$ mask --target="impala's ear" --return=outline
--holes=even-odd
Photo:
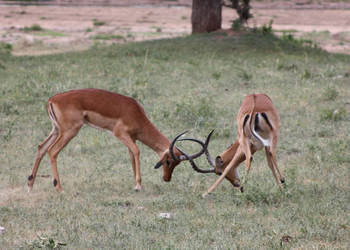
[[[160,168],[167,159],[169,154],[169,150],[165,150],[167,151],[163,152],[158,163],[156,164],[154,168],[156,169]]]
[[[159,161],[155,166],[154,168],[156,169],[160,168],[163,164],[162,161]]]

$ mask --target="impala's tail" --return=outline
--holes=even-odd
[[[270,128],[272,130],[274,129],[273,128],[265,112],[255,112],[256,100],[256,95],[254,94],[252,95],[253,99],[253,103],[249,112],[246,116],[244,120],[243,127],[248,123],[249,124],[248,128],[252,135],[264,145],[264,147],[270,146],[271,143],[269,139],[265,139],[259,134],[259,130],[260,132],[262,126],[260,125],[263,119]]]
[[[49,101],[47,104],[47,111],[50,119],[55,127],[58,128],[57,118],[54,111],[52,103]]]

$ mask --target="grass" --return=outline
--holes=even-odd
[[[333,55],[289,39],[279,39],[271,34],[249,33],[240,36],[202,35],[181,38],[98,47],[97,45],[88,51],[36,57],[15,57],[7,53],[0,53],[0,94],[0,225],[6,229],[0,236],[1,249],[30,249],[40,247],[70,249],[290,249],[348,249],[350,245],[349,205],[350,201],[349,190],[350,139],[349,130],[349,67],[350,57],[346,55]],[[33,191],[27,195],[25,188],[26,178],[30,174],[36,151],[36,147],[49,133],[51,126],[45,110],[45,103],[48,97],[58,92],[85,87],[101,88],[135,97],[144,107],[151,121],[169,138],[185,130],[191,130],[190,137],[203,138],[212,128],[216,129],[209,149],[214,157],[231,144],[236,135],[235,116],[244,95],[255,92],[265,92],[270,96],[280,113],[281,133],[278,149],[278,159],[287,182],[286,189],[280,194],[261,151],[256,153],[249,178],[243,195],[225,180],[206,200],[200,196],[218,177],[194,173],[187,162],[176,167],[171,184],[161,181],[161,172],[152,168],[159,158],[152,150],[140,144],[144,191],[137,193],[133,191],[134,181],[126,146],[106,133],[85,127],[63,151],[58,158],[59,171],[65,193],[59,194],[54,190],[47,156],[43,159]],[[208,165],[203,157],[196,162],[202,166]],[[159,217],[160,213],[171,213],[169,219]],[[197,150],[192,144],[186,146],[186,151]],[[339,120],[333,116],[335,110],[342,114]],[[245,169],[240,165],[241,175]],[[333,110],[331,117],[328,110]]]
[[[92,39],[99,40],[125,40],[124,36],[120,35],[111,34],[105,33],[99,33],[101,34],[97,34],[92,37]]]
[[[29,27],[25,27],[21,30],[28,32],[33,31],[43,31],[44,29],[38,24],[33,24],[33,25]]]
[[[65,34],[60,32],[49,30],[43,30],[43,31],[36,33],[35,34],[39,36],[44,36],[59,37],[63,37],[67,35]]]
[[[94,19],[93,20],[93,25],[96,26],[102,26],[106,24],[106,22],[100,20]]]

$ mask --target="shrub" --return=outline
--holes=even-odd
[[[11,44],[4,42],[0,42],[0,54],[10,54],[12,50],[12,48],[13,48]]]
[[[44,29],[38,24],[33,24],[32,26],[28,27],[24,27],[23,30],[28,32],[31,31],[41,31]]]
[[[101,26],[105,25],[105,22],[103,21],[99,21],[101,20],[94,19],[93,21],[93,25],[96,26]]]

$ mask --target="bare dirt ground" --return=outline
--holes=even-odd
[[[12,44],[14,55],[35,55],[85,49],[96,43],[116,43],[173,37],[186,35],[191,33],[191,1],[187,0],[170,1],[144,0],[119,0],[117,5],[99,6],[87,6],[83,4],[73,6],[61,1],[55,1],[61,4],[36,6],[5,5],[0,0],[0,41]],[[276,2],[262,3],[258,2],[253,5],[252,12],[254,16],[249,22],[250,27],[266,25],[273,19],[273,28],[279,35],[284,31],[290,32],[296,37],[301,37],[312,39],[322,48],[332,52],[350,54],[350,3],[336,3],[332,2],[327,5],[315,4],[308,4],[308,1],[298,0],[285,3]],[[223,22],[222,27],[226,29],[230,28],[233,20],[237,18],[235,11],[224,7],[223,12]],[[43,29],[38,31],[33,31],[33,25]]]

